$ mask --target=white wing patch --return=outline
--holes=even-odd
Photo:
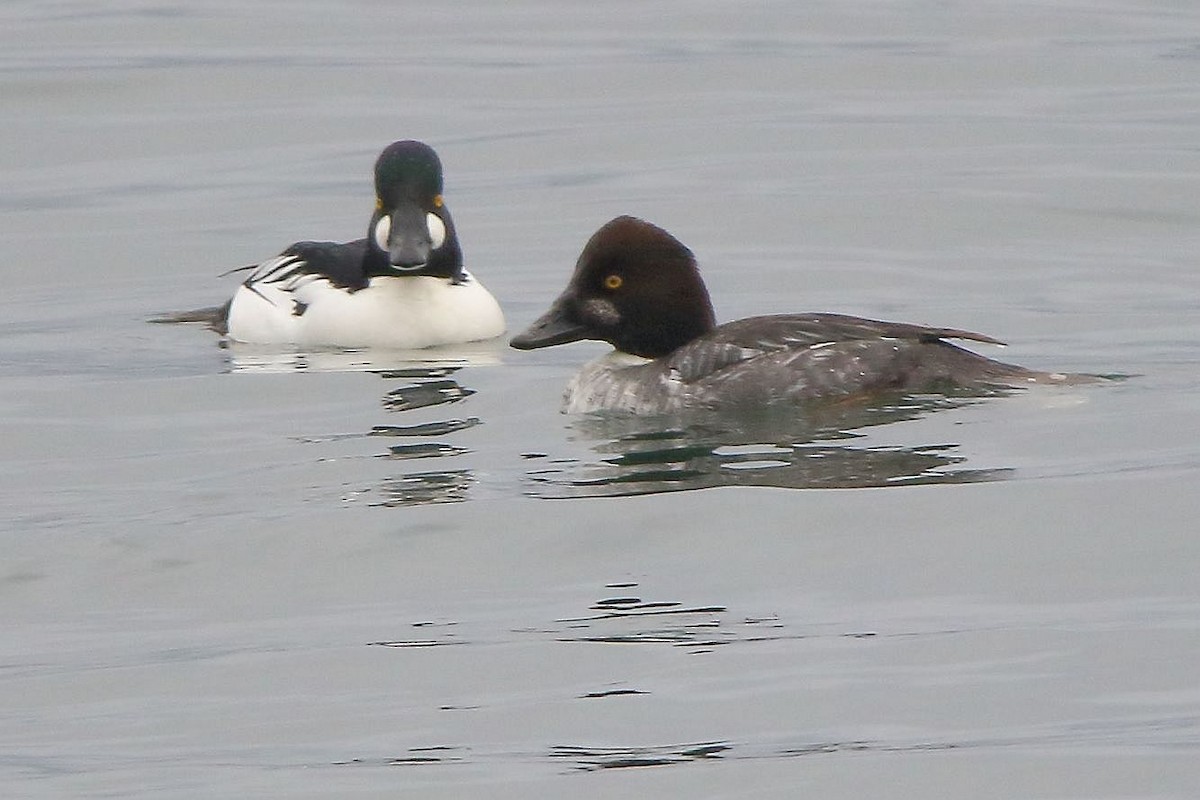
[[[321,275],[305,271],[307,261],[296,254],[285,254],[268,260],[259,265],[242,285],[249,291],[275,306],[288,306],[289,314],[291,302],[296,299],[306,302],[303,297],[299,298],[291,297],[314,283],[329,284],[328,279]]]

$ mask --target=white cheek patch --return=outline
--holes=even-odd
[[[386,252],[389,250],[389,241],[391,223],[390,216],[385,215],[379,219],[374,228],[373,236],[376,247],[380,250]]]
[[[431,249],[438,249],[444,244],[446,236],[446,228],[444,223],[436,214],[428,213],[426,216],[426,221],[431,243]]]

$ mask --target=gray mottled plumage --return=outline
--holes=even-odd
[[[747,318],[717,326],[708,296],[690,251],[664,230],[631,217],[620,217],[603,226],[584,247],[569,285],[546,313],[512,341],[514,348],[529,349],[583,339],[598,339],[613,344],[617,351],[585,366],[566,389],[565,411],[615,410],[642,414],[830,401],[886,393],[910,393],[1091,380],[1090,376],[1040,372],[990,359],[948,342],[948,338],[1001,345],[996,339],[970,331],[873,320],[837,314],[788,314]]]

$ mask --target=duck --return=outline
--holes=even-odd
[[[1083,382],[1088,376],[1037,371],[991,359],[948,341],[953,339],[1002,346],[998,339],[966,330],[875,320],[834,313],[807,313],[754,316],[719,325],[693,252],[663,228],[632,216],[619,216],[600,227],[584,246],[568,284],[547,311],[509,342],[514,349],[529,350],[584,340],[605,341],[615,349],[584,366],[565,388],[562,411],[569,413],[618,412],[633,414],[669,414],[693,410],[731,410],[833,402],[856,402],[881,396]]]
[[[250,273],[220,310],[212,327],[234,342],[339,347],[423,348],[492,339],[505,333],[505,317],[495,297],[463,266],[463,255],[452,218],[443,198],[443,165],[434,149],[421,141],[396,141],[382,150],[374,165],[375,205],[364,238],[347,242],[299,241],[263,262],[229,271]]]

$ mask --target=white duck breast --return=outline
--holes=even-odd
[[[370,278],[367,287],[354,291],[335,286],[320,275],[298,272],[281,281],[257,280],[240,286],[234,296],[228,314],[228,336],[233,340],[249,343],[289,343],[306,346],[419,348],[491,339],[504,333],[504,316],[495,298],[465,270],[459,282],[424,276],[380,276]],[[260,267],[260,272],[273,263],[276,259]]]

